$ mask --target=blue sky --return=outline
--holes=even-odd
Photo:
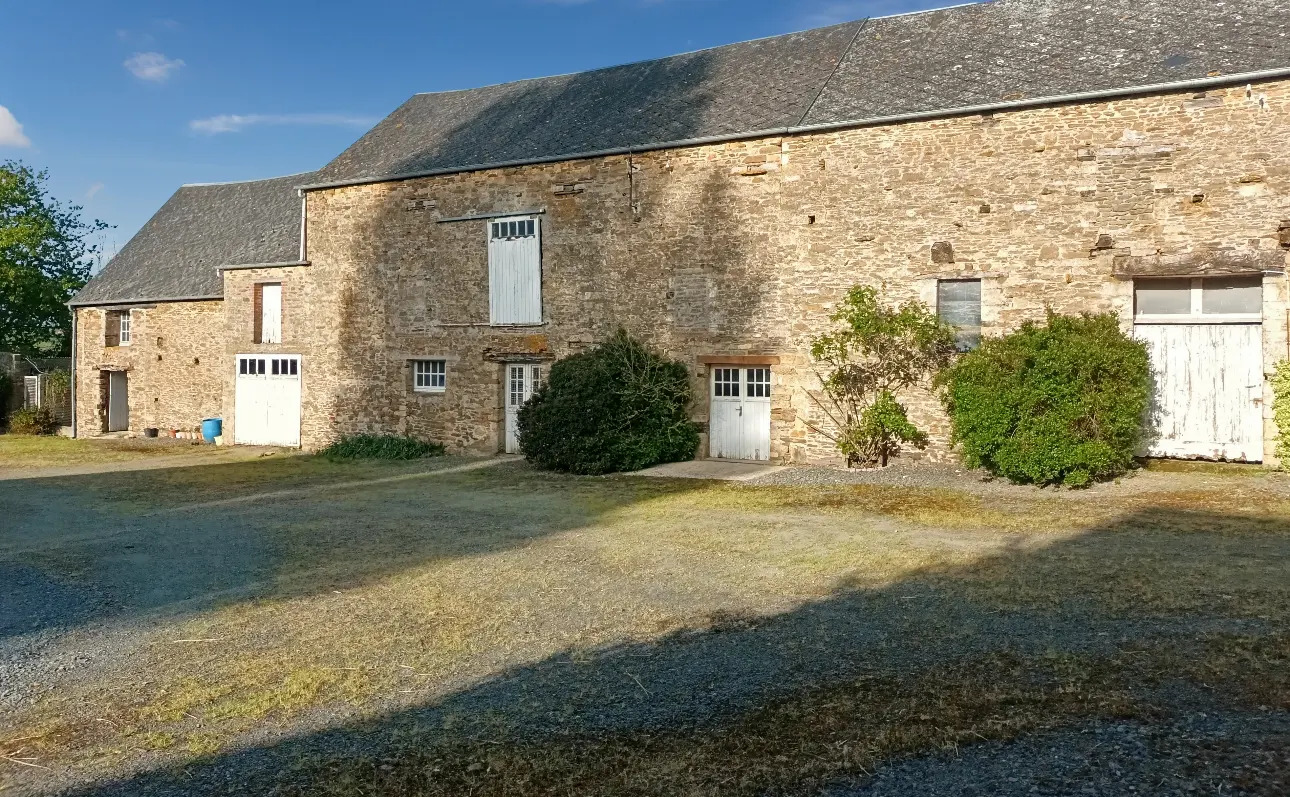
[[[462,88],[623,63],[860,18],[949,5],[950,0],[500,0],[396,2],[229,0],[218,2],[112,2],[108,0],[0,1],[0,160],[17,159],[50,171],[52,191],[58,198],[84,205],[87,214],[115,225],[102,242],[110,253],[122,246],[181,183],[261,178],[317,169],[413,93]]]

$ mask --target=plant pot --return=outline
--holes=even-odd
[[[156,428],[144,428],[144,438],[157,438],[159,434],[159,430]]]

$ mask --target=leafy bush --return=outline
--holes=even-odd
[[[598,474],[637,470],[660,463],[692,459],[699,444],[698,428],[686,414],[692,395],[686,366],[661,357],[621,330],[610,339],[594,349],[557,361],[552,367],[547,381],[518,413],[521,452],[538,467],[580,474]]]
[[[59,427],[59,423],[50,409],[46,407],[26,407],[14,411],[9,418],[9,432],[16,434],[41,435],[51,435],[57,433]]]
[[[985,340],[979,348],[962,356],[943,376],[945,403],[953,423],[954,437],[970,466],[982,466],[1017,483],[1084,485],[1124,473],[1133,465],[1151,390],[1150,362],[1145,346],[1122,333],[1115,314],[1063,316],[1050,313],[1045,324],[1028,323],[1005,337]]]
[[[856,286],[850,290],[830,320],[839,326],[833,331],[812,340],[811,355],[816,362],[824,396],[823,400],[811,396],[827,417],[829,424],[812,424],[812,428],[833,440],[850,465],[858,463],[887,465],[889,458],[899,453],[903,443],[925,448],[928,437],[910,422],[904,408],[893,395],[944,369],[954,353],[954,332],[924,304],[913,300],[898,306],[886,306],[874,287]]]
[[[1282,469],[1290,468],[1290,360],[1283,360],[1277,364],[1273,379],[1274,400],[1273,407],[1275,420],[1279,434],[1276,450],[1277,457],[1281,462]]]
[[[442,456],[445,452],[444,445],[425,441],[409,436],[382,434],[357,434],[344,437],[320,451],[320,455],[335,461],[366,459],[397,460],[412,460],[430,457]]]

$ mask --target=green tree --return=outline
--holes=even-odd
[[[905,409],[894,396],[950,364],[955,351],[955,333],[924,304],[913,300],[898,306],[887,306],[873,287],[853,286],[830,319],[838,325],[833,332],[814,338],[810,347],[825,398],[812,397],[830,422],[811,427],[832,439],[850,464],[884,464],[906,444],[924,448],[928,438],[909,421]]]
[[[69,354],[71,339],[71,315],[65,303],[85,284],[100,248],[91,237],[109,227],[104,221],[83,221],[80,206],[60,203],[47,193],[47,171],[35,171],[18,161],[0,162],[0,350],[36,355],[56,356]]]

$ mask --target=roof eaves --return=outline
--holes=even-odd
[[[1213,87],[1290,77],[1290,66],[1272,69],[1162,83],[1040,97],[852,120],[758,130],[732,134],[669,141],[528,159],[450,167],[407,173],[382,175],[295,186],[297,190],[305,192],[430,177],[562,162],[779,136],[862,128],[1004,111],[1024,110],[1049,106]]]
[[[72,301],[67,303],[68,307],[118,306],[123,305],[151,303],[182,302],[224,300],[223,294],[217,295],[204,295],[150,298],[146,297],[125,299],[100,300]]]

